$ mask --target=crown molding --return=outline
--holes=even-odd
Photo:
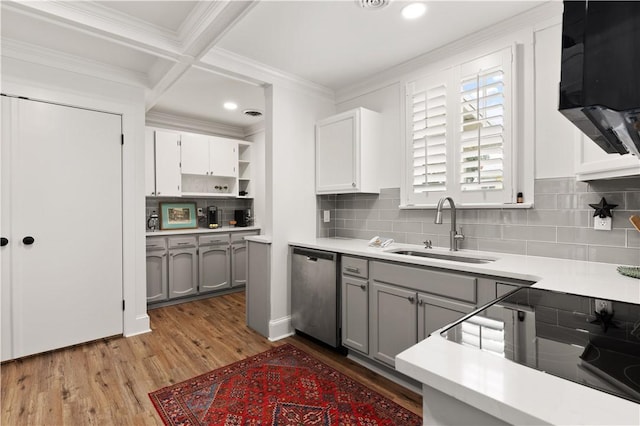
[[[217,72],[224,74],[234,74],[238,76],[244,76],[244,80],[249,81],[259,82],[263,84],[272,84],[276,83],[318,97],[332,101],[335,101],[335,92],[331,89],[326,87],[302,78],[298,76],[264,64],[259,62],[218,47],[212,47],[207,54],[200,59],[199,66]]]
[[[341,103],[382,88],[399,81],[405,76],[430,65],[462,53],[472,48],[505,35],[528,28],[534,29],[537,23],[552,19],[562,14],[563,6],[560,1],[550,1],[539,6],[457,40],[387,69],[354,85],[347,86],[336,91],[336,103]]]
[[[170,129],[227,137],[238,139],[243,139],[247,133],[243,127],[230,125],[228,124],[202,120],[160,112],[152,111],[146,113],[146,126],[157,127]]]
[[[145,88],[148,87],[148,80],[147,75],[141,72],[126,69],[83,58],[58,51],[11,39],[2,38],[2,57],[11,58],[26,62],[36,63],[41,65],[73,72],[116,82]]]
[[[265,124],[264,119],[259,122],[246,127],[245,128],[244,138],[247,138],[261,132],[265,132]]]

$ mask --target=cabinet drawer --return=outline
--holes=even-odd
[[[169,248],[196,247],[196,236],[182,236],[180,237],[169,237],[168,240]]]
[[[476,304],[476,278],[474,277],[443,272],[389,263],[379,262],[371,262],[371,277],[377,281],[396,285],[409,288],[428,293],[452,298]]]
[[[248,236],[259,235],[259,231],[252,231],[250,232],[235,232],[231,233],[231,243],[245,243],[244,237]]]
[[[221,233],[222,234],[204,235],[199,236],[199,246],[208,245],[221,245],[229,243],[229,234],[225,234]]]
[[[358,258],[347,256],[342,256],[342,273],[348,275],[359,277],[367,279],[368,277],[368,262],[366,259]]]
[[[152,237],[150,238],[146,238],[146,249],[149,250],[155,250],[166,249],[167,247],[167,243],[165,238],[159,237]]]

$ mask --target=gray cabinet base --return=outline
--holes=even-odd
[[[236,287],[209,293],[205,293],[197,295],[187,296],[180,298],[173,299],[161,302],[147,304],[147,310],[151,310],[157,308],[198,300],[221,296],[227,294],[246,291],[244,287]]]

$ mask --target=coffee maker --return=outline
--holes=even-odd
[[[221,213],[216,206],[209,206],[207,210],[207,222],[208,228],[210,228],[214,229],[220,226],[219,220],[220,218],[220,213]]]
[[[249,209],[241,209],[239,210],[235,210],[234,213],[234,218],[236,222],[235,226],[238,227],[245,227],[250,226],[252,218],[251,217],[251,210]]]

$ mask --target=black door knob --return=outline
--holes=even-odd
[[[29,245],[33,244],[35,240],[34,238],[30,236],[25,236],[22,241],[25,245]]]
[[[0,240],[0,246],[6,246],[8,244],[9,240],[7,238],[3,237],[1,237]]]

